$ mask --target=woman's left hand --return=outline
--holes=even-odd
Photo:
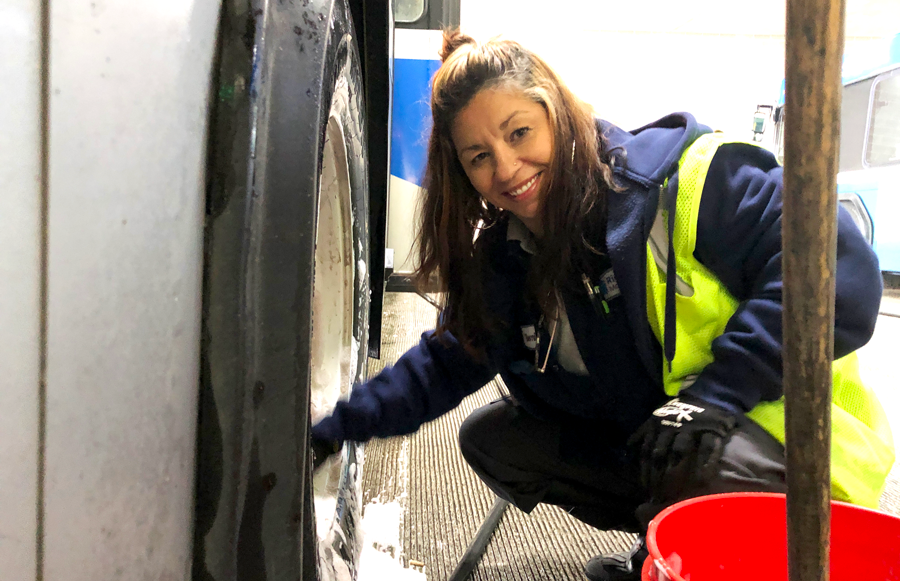
[[[735,428],[737,419],[731,412],[688,395],[681,395],[656,410],[629,440],[629,445],[639,453],[642,482],[655,500],[672,500],[680,497],[682,493],[712,479],[716,473],[727,439]]]

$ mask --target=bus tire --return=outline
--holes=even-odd
[[[317,472],[314,489],[309,441],[313,414],[322,415],[356,383],[365,380],[369,307],[367,177],[362,80],[358,50],[346,0],[307,0],[295,2],[267,2],[254,11],[223,7],[220,38],[220,62],[213,96],[217,98],[211,116],[204,285],[202,362],[196,485],[194,579],[234,580],[355,578],[361,541],[359,533],[361,448],[351,443]]]

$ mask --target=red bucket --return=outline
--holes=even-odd
[[[731,581],[788,580],[785,495],[766,493],[733,493],[705,496],[683,501],[664,510],[650,523],[647,535],[648,557],[641,572],[643,581]],[[830,576],[831,581],[900,581],[900,518],[842,502],[832,501]]]

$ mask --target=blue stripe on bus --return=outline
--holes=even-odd
[[[390,174],[421,186],[427,157],[427,145],[431,127],[430,96],[431,79],[441,64],[439,60],[395,59],[393,65],[394,82],[393,87],[391,149]]]

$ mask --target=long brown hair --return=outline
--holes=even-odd
[[[475,242],[479,230],[496,224],[506,212],[485,201],[473,187],[460,164],[450,133],[456,116],[480,90],[491,89],[513,90],[542,105],[548,113],[555,146],[548,171],[547,194],[542,217],[543,234],[530,267],[528,279],[529,295],[550,318],[556,314],[556,290],[572,286],[581,271],[592,275],[597,253],[605,251],[606,193],[617,189],[613,182],[611,165],[602,135],[597,132],[591,108],[572,93],[547,63],[515,41],[498,39],[480,43],[458,31],[445,31],[441,56],[443,63],[433,78],[431,105],[433,124],[429,145],[417,240],[418,266],[414,277],[421,290],[436,281],[444,297],[437,330],[439,336],[449,330],[472,354],[482,358],[489,334],[503,322],[492,320],[485,308],[481,282],[481,265]]]

